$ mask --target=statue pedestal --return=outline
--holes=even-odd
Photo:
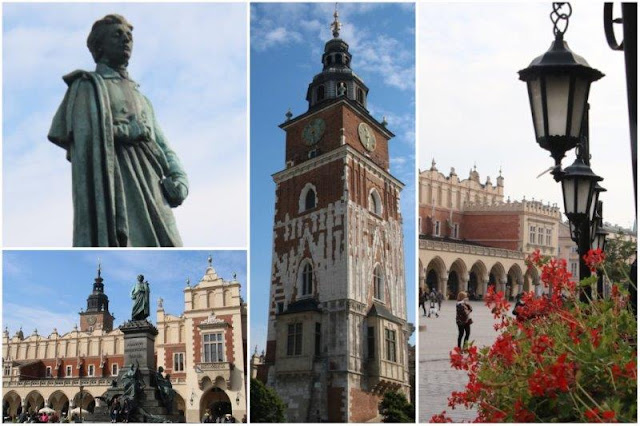
[[[148,376],[148,371],[155,375],[156,369],[156,364],[154,352],[154,347],[155,339],[158,333],[157,329],[150,323],[146,320],[141,320],[135,321],[131,320],[120,326],[120,330],[124,333],[124,367],[129,368],[132,364],[139,367],[142,377]],[[148,387],[150,384],[145,379],[145,383]]]
[[[142,388],[137,392],[135,399],[136,408],[129,421],[134,422],[147,422],[180,421],[178,414],[168,414],[168,410],[164,407],[159,399],[157,387],[157,374],[154,350],[155,339],[158,333],[154,325],[146,320],[131,320],[120,326],[120,328],[124,335],[124,364],[113,386],[107,390],[103,396],[107,406],[92,420],[105,421],[108,417],[108,406],[114,398],[119,397],[125,393],[123,381],[123,376],[130,372],[132,364],[138,371],[137,376]]]

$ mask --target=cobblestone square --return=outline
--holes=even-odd
[[[419,378],[418,383],[419,395],[418,400],[419,422],[428,422],[434,414],[440,414],[444,409],[455,422],[469,421],[475,419],[475,411],[458,408],[451,410],[448,406],[447,400],[452,391],[462,391],[467,381],[466,372],[453,370],[450,365],[449,358],[449,352],[457,345],[457,327],[455,321],[455,301],[444,301],[439,317],[429,317],[423,316],[422,308],[419,309]],[[470,301],[473,311],[471,315],[473,321],[470,338],[479,347],[490,345],[497,336],[497,332],[493,329],[494,320],[490,310],[480,301]]]

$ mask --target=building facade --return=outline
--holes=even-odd
[[[414,329],[407,322],[402,223],[398,199],[404,185],[389,173],[389,140],[394,136],[385,124],[371,116],[367,108],[368,87],[351,69],[351,55],[348,44],[339,37],[340,25],[336,11],[332,26],[333,38],[326,43],[322,58],[323,70],[313,78],[307,90],[308,111],[294,118],[290,112],[281,127],[286,133],[286,168],[273,176],[276,184],[276,199],[268,332],[266,353],[257,375],[278,393],[287,406],[286,419],[293,422],[334,421],[364,422],[378,417],[378,402],[386,390],[402,390],[409,398],[408,339]]]
[[[558,238],[561,221],[561,212],[557,206],[546,205],[539,201],[522,199],[521,201],[504,200],[504,179],[500,173],[494,186],[489,176],[483,183],[475,167],[470,171],[468,179],[460,179],[453,167],[447,176],[439,171],[434,160],[430,169],[420,172],[419,179],[419,273],[421,290],[436,289],[452,300],[459,291],[468,291],[473,299],[486,294],[487,286],[494,285],[497,291],[504,291],[508,297],[513,297],[520,292],[534,290],[541,293],[536,269],[527,270],[524,261],[527,255],[538,249],[544,255],[556,256],[558,252]]]
[[[226,281],[218,277],[209,258],[209,264],[202,279],[196,286],[187,285],[184,291],[184,311],[179,317],[164,312],[162,299],[158,300],[156,323],[159,332],[155,342],[156,367],[163,367],[175,390],[174,413],[182,413],[186,422],[199,422],[207,409],[213,415],[230,413],[240,421],[246,414],[246,305],[240,296],[240,284],[234,279]],[[47,406],[62,414],[81,406],[84,411],[92,412],[96,405],[103,403],[98,398],[110,387],[124,363],[124,337],[119,328],[113,329],[113,316],[108,310],[109,300],[104,291],[104,282],[99,268],[87,306],[79,315],[80,328],[61,334],[55,329],[49,336],[40,336],[36,330],[28,337],[20,330],[11,336],[6,328],[3,334],[3,377],[2,381],[3,407],[12,417],[23,411],[30,412]]]

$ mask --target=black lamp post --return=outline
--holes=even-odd
[[[601,72],[589,66],[585,59],[570,50],[564,38],[572,11],[569,3],[553,3],[553,10],[550,16],[554,26],[553,30],[555,38],[549,50],[532,61],[528,68],[519,71],[520,79],[527,83],[529,97],[536,139],[539,145],[550,152],[555,161],[555,167],[552,172],[555,180],[561,182],[566,216],[569,220],[572,239],[578,244],[580,280],[592,275],[583,258],[591,247],[591,228],[599,196],[603,189],[596,184],[603,179],[592,172],[590,165],[588,119],[588,97],[591,83],[603,77]],[[577,157],[573,164],[562,171],[561,161],[567,151],[577,146]],[[581,300],[586,301],[591,298],[591,288],[583,288],[580,294]],[[566,13],[561,10],[568,8]]]

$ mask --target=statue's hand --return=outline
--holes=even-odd
[[[129,123],[129,136],[130,140],[134,142],[143,141],[147,141],[151,140],[151,129],[149,125],[144,121],[139,120],[134,116],[132,116]]]
[[[165,198],[171,207],[176,207],[182,204],[186,198],[188,194],[188,188],[186,184],[178,177],[171,177],[171,176],[162,180],[161,184]]]

